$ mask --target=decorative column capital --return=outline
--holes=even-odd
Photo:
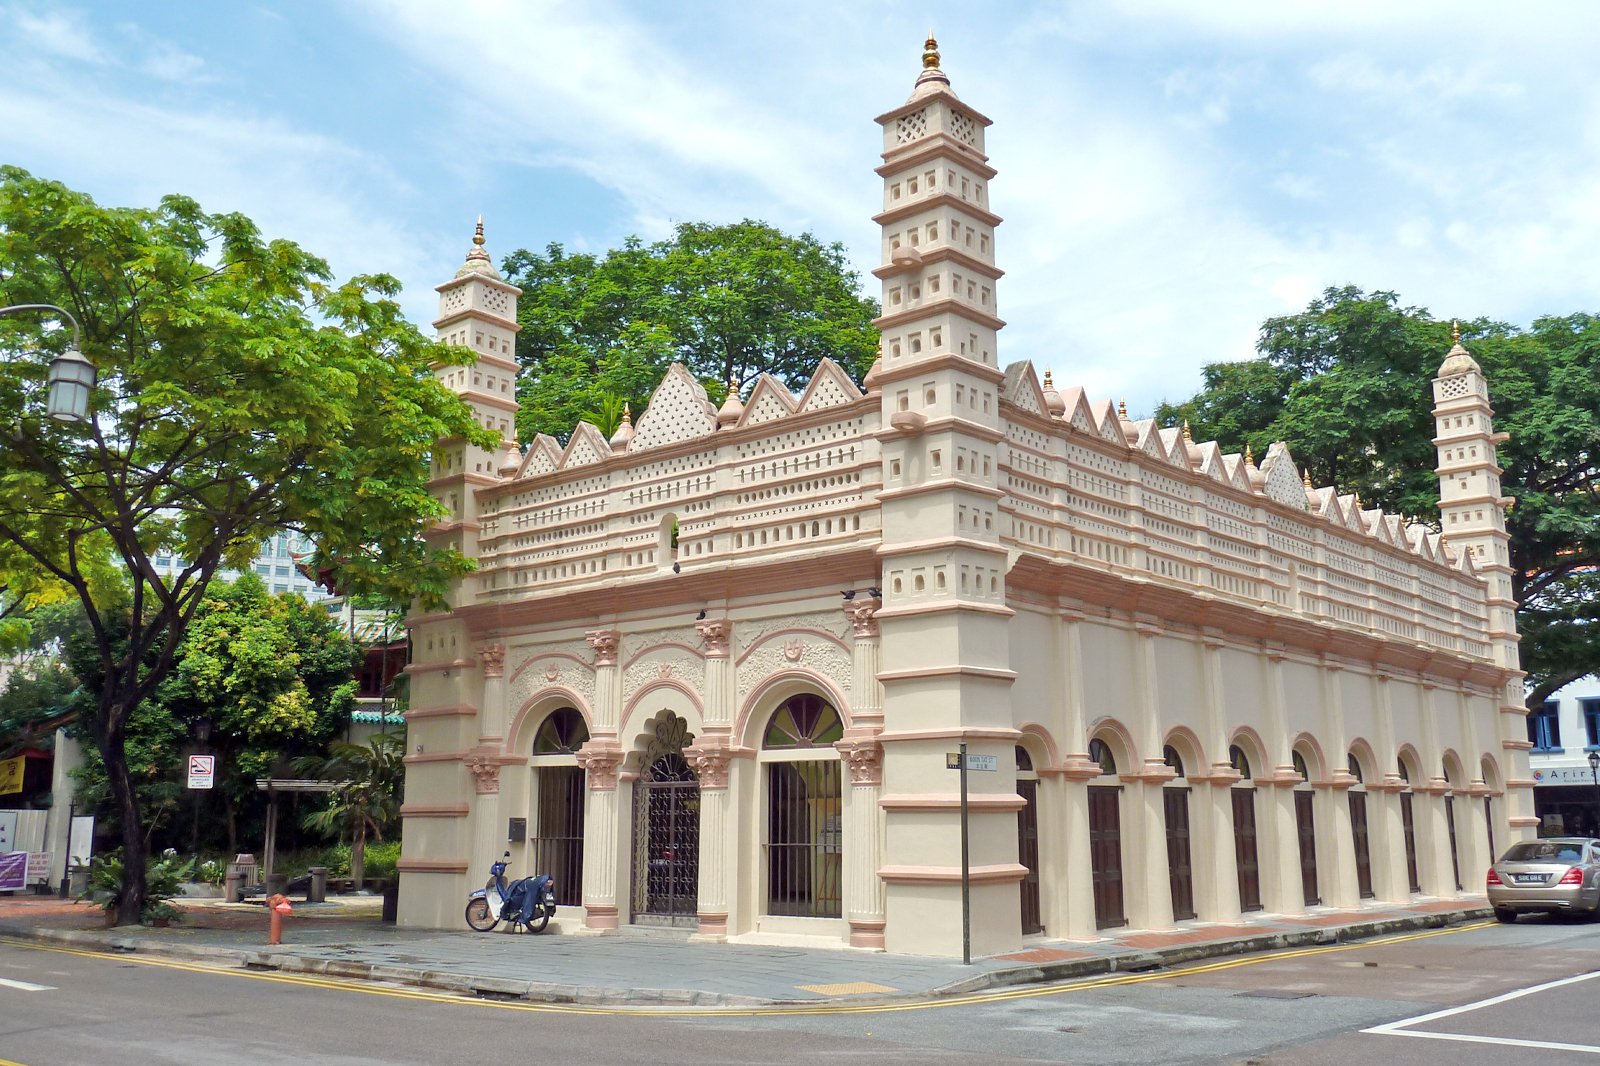
[[[837,741],[834,745],[848,765],[852,786],[881,786],[883,771],[883,748],[874,735]]]
[[[619,770],[625,754],[617,742],[608,738],[588,740],[576,754],[577,763],[585,770],[589,789],[596,791],[615,791]]]
[[[477,794],[482,795],[498,794],[500,785],[499,777],[501,764],[495,756],[485,753],[468,754],[465,760],[466,769],[473,775]]]
[[[728,787],[729,768],[732,752],[727,748],[719,745],[697,744],[683,749],[683,756],[698,777],[701,790],[706,791],[724,790]]]
[[[480,664],[485,678],[498,678],[503,677],[506,650],[504,644],[492,643],[479,646],[477,650],[477,657]]]
[[[586,632],[585,638],[595,652],[595,667],[615,666],[617,662],[617,653],[620,635],[616,629],[602,629]]]
[[[882,600],[873,598],[847,601],[843,606],[843,610],[853,627],[855,638],[860,639],[875,639],[880,635],[876,616],[882,605]]]
[[[724,659],[728,657],[731,634],[731,621],[725,618],[703,620],[696,622],[696,630],[702,638],[705,649],[705,654],[708,659]]]

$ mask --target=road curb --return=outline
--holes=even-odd
[[[174,943],[106,932],[41,928],[0,921],[0,935],[64,946],[142,954],[287,973],[412,986],[446,992],[560,1006],[711,1007],[746,1008],[851,1005],[949,997],[995,989],[1121,973],[1151,972],[1198,960],[1296,948],[1354,942],[1392,934],[1454,925],[1491,916],[1492,911],[1485,906],[1438,913],[1394,916],[1334,926],[1279,931],[1213,941],[1052,962],[1032,963],[976,974],[918,993],[871,997],[768,998],[695,990],[579,986],[344,959],[329,959],[300,955],[291,951]]]

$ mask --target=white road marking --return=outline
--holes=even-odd
[[[1511,1001],[1546,990],[1591,980],[1600,977],[1600,970],[1589,973],[1556,980],[1507,993],[1477,1002],[1388,1023],[1362,1030],[1365,1034],[1410,1037],[1495,1045],[1499,1046],[1572,1051],[1600,1055],[1600,1045],[1587,1045],[1471,1035],[1413,1031],[1411,1027]]]
[[[23,991],[32,992],[56,990],[54,986],[41,985],[27,982],[0,978],[0,986],[12,988]]]

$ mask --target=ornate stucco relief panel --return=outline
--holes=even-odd
[[[840,691],[847,695],[851,692],[852,660],[848,651],[831,641],[813,634],[779,632],[755,647],[741,659],[737,672],[738,698],[741,705],[768,677],[797,669],[824,676]]]
[[[513,678],[509,690],[509,705],[514,710],[521,707],[538,692],[551,688],[563,688],[578,694],[591,709],[595,701],[595,677],[593,669],[587,663],[590,650],[584,642],[575,641],[556,645],[508,651],[508,663],[516,663],[506,673]]]

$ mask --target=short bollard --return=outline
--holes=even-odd
[[[281,944],[282,922],[285,915],[292,913],[292,907],[287,897],[281,894],[275,894],[267,898],[266,902],[269,912],[269,945],[277,945]]]

